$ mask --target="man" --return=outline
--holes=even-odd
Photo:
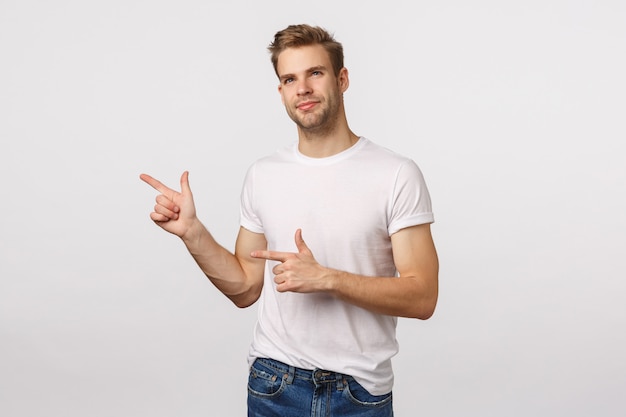
[[[176,192],[144,173],[140,178],[160,192],[151,219],[167,231],[179,236],[206,276],[239,307],[248,307],[260,299],[258,318],[249,355],[248,416],[393,416],[391,391],[393,383],[391,359],[398,351],[395,335],[397,316],[428,319],[434,312],[438,294],[438,261],[429,226],[433,221],[430,198],[420,170],[414,162],[354,134],[348,126],[344,109],[343,94],[349,86],[348,70],[343,66],[343,46],[322,28],[296,24],[277,33],[269,49],[276,74],[280,82],[278,89],[287,112],[297,126],[298,142],[252,164],[243,185],[241,204],[241,226],[233,254],[218,244],[197,218],[187,172],[181,176],[181,192]]]

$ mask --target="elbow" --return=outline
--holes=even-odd
[[[420,311],[419,313],[414,316],[414,318],[421,320],[427,320],[431,318],[434,314],[435,310],[434,306],[433,308],[425,310]]]
[[[418,305],[419,314],[415,318],[422,320],[428,320],[433,316],[436,309],[439,294],[438,275],[438,268],[437,268],[421,292],[421,299]]]
[[[434,315],[435,309],[435,308],[426,309],[422,308],[410,315],[410,318],[418,319],[424,321],[429,319]]]
[[[233,303],[237,308],[243,309],[252,306],[259,299],[261,291],[261,287],[257,288],[252,288],[247,291],[237,294],[226,295]]]
[[[249,307],[254,304],[252,303],[245,303],[233,301],[234,305],[238,308],[240,309],[244,309]]]
[[[235,304],[234,305],[240,309],[244,309],[249,307],[253,305],[256,301],[259,298],[253,299],[246,299],[242,298],[242,299],[234,297],[230,297],[231,301]]]
[[[410,317],[421,320],[428,320],[433,316],[436,309],[437,301],[437,295],[435,295],[426,299],[422,299],[415,307]]]

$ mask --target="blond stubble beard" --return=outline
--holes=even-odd
[[[339,94],[332,97],[334,98],[325,102],[320,102],[320,105],[329,104],[325,108],[317,109],[321,112],[307,113],[303,115],[305,117],[299,117],[297,109],[292,112],[288,111],[287,112],[289,116],[299,128],[302,131],[306,133],[318,135],[323,135],[331,133],[336,127],[339,119],[340,111],[341,95]],[[310,116],[313,120],[308,122],[306,121]]]

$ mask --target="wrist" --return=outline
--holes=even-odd
[[[180,237],[186,246],[193,246],[197,244],[200,240],[205,232],[208,232],[204,226],[195,216],[190,225],[186,230]]]
[[[340,292],[341,283],[344,279],[345,272],[328,268],[325,268],[326,271],[324,275],[325,275],[326,279],[324,280],[326,283],[325,287],[325,291],[334,294]]]

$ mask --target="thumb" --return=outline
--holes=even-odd
[[[180,182],[181,188],[181,193],[185,195],[191,195],[191,191],[189,183],[189,178],[188,180],[189,172],[185,170],[181,176]]]
[[[302,237],[302,231],[301,229],[297,229],[295,235],[295,242],[299,253],[303,253],[312,255],[312,253],[306,244]]]

